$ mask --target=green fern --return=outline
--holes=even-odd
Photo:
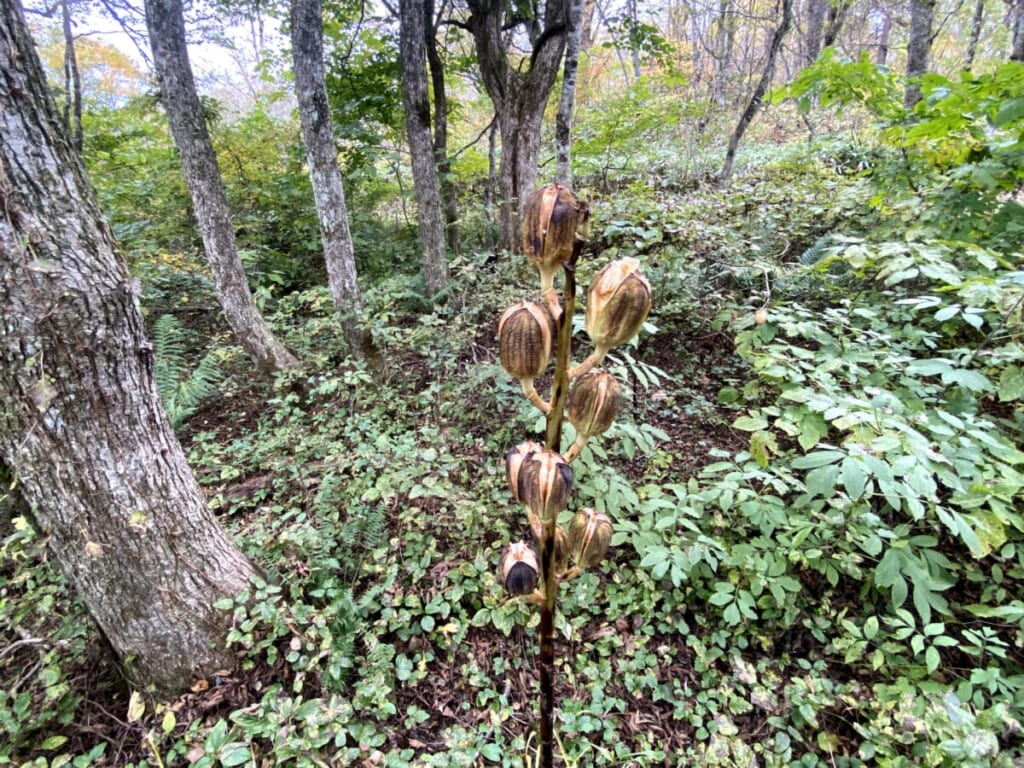
[[[215,349],[208,351],[190,373],[187,368],[186,346],[187,338],[186,329],[174,315],[164,314],[157,319],[153,327],[154,361],[154,377],[167,414],[173,428],[177,428],[197,410],[202,401],[215,394],[223,376]]]

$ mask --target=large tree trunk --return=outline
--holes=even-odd
[[[772,37],[763,72],[755,89],[730,138],[723,167],[720,173],[720,182],[724,185],[732,174],[736,153],[742,137],[761,107],[763,98],[772,80],[777,59],[783,40],[791,25],[792,17],[793,0],[782,0],[782,18]]]
[[[238,340],[261,369],[270,372],[298,367],[298,361],[273,335],[256,306],[238,252],[221,175],[195,86],[187,51],[181,0],[146,0],[145,9],[151,47],[162,98],[182,164],[208,261],[225,318]]]
[[[932,39],[932,24],[936,0],[911,0],[911,16],[906,71],[908,82],[905,88],[904,105],[909,110],[920,100],[922,95],[916,79],[927,71]]]
[[[428,294],[433,297],[447,285],[448,275],[445,247],[445,221],[443,216],[430,120],[429,96],[427,87],[425,30],[432,20],[427,21],[423,0],[400,0],[400,37],[403,101],[412,168],[422,254],[422,272]]]
[[[536,184],[540,149],[540,132],[544,109],[557,76],[565,45],[568,0],[546,0],[543,18],[533,19],[529,25],[533,48],[528,68],[523,72],[509,60],[506,49],[505,16],[508,4],[503,0],[468,0],[472,15],[468,23],[474,37],[475,48],[483,82],[494,106],[499,125],[502,150],[498,177],[500,197],[500,247],[509,250],[517,249],[519,240],[519,213],[523,203]]]
[[[565,58],[561,94],[556,117],[555,138],[557,167],[555,176],[558,183],[571,187],[573,183],[571,163],[572,123],[576,89],[578,64],[582,31],[582,20],[584,0],[570,0]]]
[[[452,174],[451,163],[448,153],[448,133],[447,129],[448,109],[445,69],[438,49],[437,34],[439,19],[435,19],[435,5],[433,0],[424,0],[426,24],[425,31],[425,42],[434,106],[433,141],[448,248],[457,256],[460,251],[458,224],[458,209],[456,189]]]
[[[0,208],[0,325],[0,464],[11,469],[53,556],[120,657],[126,661],[132,685],[171,695],[236,660],[223,644],[232,616],[212,608],[215,601],[242,592],[254,572],[251,565],[221,530],[206,505],[162,409],[152,374],[152,348],[146,340],[135,287],[127,274],[88,187],[80,160],[71,150],[20,12],[10,0],[0,0]]]
[[[334,138],[324,73],[321,4],[320,0],[292,0],[290,11],[292,53],[296,95],[316,207],[329,284],[336,310],[341,315],[345,337],[351,354],[359,358],[373,357],[370,338],[360,322],[361,300],[347,208]]]

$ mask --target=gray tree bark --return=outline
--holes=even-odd
[[[561,93],[556,118],[555,134],[556,154],[556,181],[565,186],[571,187],[573,183],[571,159],[572,127],[582,30],[582,21],[584,0],[570,0],[567,31],[565,57]]]
[[[909,110],[921,99],[922,95],[918,84],[915,79],[927,72],[932,39],[932,24],[936,0],[911,0],[911,14],[906,71],[907,83],[904,96],[904,106]]]
[[[65,78],[64,109],[65,124],[68,126],[74,151],[81,153],[83,145],[82,109],[82,91],[80,75],[74,43],[71,14],[68,0],[61,0],[60,5],[62,17],[62,27],[65,44],[64,65]]]
[[[206,505],[162,408],[152,374],[152,348],[146,340],[136,289],[118,255],[50,95],[20,8],[11,0],[0,0],[0,209],[0,331],[0,466],[12,471],[50,552],[122,660],[134,686],[172,695],[236,660],[223,645],[232,615],[212,608],[215,601],[242,592],[255,570],[222,531]]]
[[[361,359],[373,357],[369,335],[361,325],[360,316],[362,305],[346,201],[334,138],[323,63],[322,8],[320,0],[292,0],[290,7],[290,26],[295,87],[304,144],[308,160],[329,284],[335,308],[340,315],[350,354]]]
[[[569,0],[545,0],[543,16],[532,20],[528,25],[532,46],[529,67],[523,72],[509,60],[506,49],[505,23],[508,4],[503,0],[467,0],[472,14],[468,23],[473,35],[482,80],[495,108],[501,141],[501,156],[498,176],[500,237],[499,247],[509,250],[517,250],[519,241],[519,213],[523,203],[536,184],[540,149],[541,128],[544,110],[557,76],[565,45],[566,18]]]
[[[187,50],[181,0],[145,0],[147,25],[156,73],[175,142],[178,149],[207,258],[225,317],[235,336],[262,371],[273,372],[298,367],[298,361],[273,335],[256,306],[238,252],[221,175],[195,86]]]
[[[825,27],[825,17],[830,4],[829,0],[807,0],[806,15],[806,26],[804,52],[804,61],[805,65],[813,64],[822,50],[822,43]]]
[[[445,222],[441,206],[440,193],[430,118],[429,94],[427,85],[425,32],[428,22],[422,0],[400,0],[400,49],[403,101],[412,168],[422,257],[422,272],[428,295],[434,296],[447,286],[448,276],[446,253]]]
[[[964,69],[968,71],[972,69],[980,38],[984,20],[985,0],[977,0],[972,20],[971,33],[969,40],[965,57]]]
[[[1008,13],[1007,17],[1010,29],[1011,39],[1011,48],[1009,59],[1012,61],[1024,62],[1024,0],[1007,0],[1008,8]]]
[[[448,106],[445,69],[438,49],[437,34],[439,19],[435,18],[435,7],[434,0],[424,0],[426,25],[425,32],[425,43],[434,105],[433,140],[439,183],[439,189],[445,222],[447,245],[453,254],[458,255],[460,250],[458,223],[458,206],[455,186],[451,173],[451,163],[448,152]]]
[[[746,130],[762,106],[763,98],[772,80],[777,59],[785,36],[791,26],[793,13],[793,0],[782,0],[782,18],[774,33],[770,44],[764,69],[757,85],[733,132],[730,137],[724,164],[719,177],[720,183],[724,185],[732,174],[736,154],[740,142]]]

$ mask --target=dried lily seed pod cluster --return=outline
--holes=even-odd
[[[506,456],[506,473],[513,500],[524,505],[535,542],[510,545],[502,558],[501,579],[509,595],[530,594],[538,582],[544,586],[547,566],[558,579],[598,565],[607,553],[613,527],[608,515],[586,507],[573,515],[567,531],[558,525],[558,516],[567,509],[573,485],[571,462],[578,457],[588,439],[606,433],[622,410],[622,387],[610,372],[595,369],[612,349],[630,340],[642,327],[652,306],[652,290],[636,258],[619,258],[596,272],[587,291],[584,327],[595,349],[581,364],[573,368],[571,350],[558,347],[571,344],[576,262],[589,228],[589,207],[567,188],[553,183],[535,190],[525,201],[521,233],[524,255],[538,269],[541,301],[520,300],[503,311],[498,324],[499,358],[504,369],[519,381],[528,399],[548,417],[548,447],[529,439],[514,447]],[[553,357],[556,361],[550,398],[542,398],[533,382],[547,373]],[[574,426],[577,440],[563,454],[559,449],[562,416]],[[564,308],[554,287],[557,275],[564,269],[566,276]],[[550,541],[550,566],[541,562],[545,539]]]

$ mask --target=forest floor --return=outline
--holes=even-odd
[[[722,386],[741,384],[742,371],[728,335],[711,332],[703,336],[660,335],[637,355],[665,374],[657,386],[645,389],[635,380],[634,419],[663,431],[672,450],[659,460],[642,454],[618,461],[620,471],[636,485],[656,476],[684,481],[712,460],[712,448],[732,453],[745,449],[748,437],[730,426],[734,413],[716,402]],[[494,660],[516,655],[527,661],[505,671],[502,692],[511,707],[500,726],[508,732],[531,733],[536,716],[535,695],[537,685],[535,629],[518,624],[506,635],[487,627],[470,627],[457,648],[433,649],[431,672],[416,683],[395,689],[395,715],[387,719],[388,744],[368,753],[364,765],[377,765],[383,750],[410,749],[420,755],[442,750],[452,725],[474,730],[490,717],[487,706],[478,706],[464,676],[468,668],[494,671]],[[82,686],[83,701],[65,733],[80,755],[102,742],[108,744],[102,764],[119,766],[154,760],[151,738],[157,716],[129,719],[127,689],[108,653],[101,648],[79,660],[69,677]],[[178,730],[228,717],[231,713],[255,709],[270,685],[295,683],[283,648],[276,664],[254,663],[249,669],[198,682],[192,690],[160,710],[173,713]],[[231,387],[231,398],[213,398],[178,430],[186,451],[212,436],[223,446],[258,435],[269,392],[266,385],[241,378]],[[618,737],[639,743],[660,743],[668,753],[681,752],[693,729],[682,729],[672,713],[678,704],[646,698],[621,679],[608,679],[604,695],[627,704],[616,716]],[[578,645],[617,636],[613,643],[632,655],[644,617],[641,613],[607,622],[598,610],[569,640],[559,636],[557,654],[560,668],[556,678],[557,700],[575,701],[588,696],[571,671]],[[658,650],[655,673],[662,681],[699,686],[684,636],[677,633],[643,638],[643,643]],[[423,603],[470,552],[448,532],[449,541],[436,543],[442,555],[429,568],[434,584],[409,584],[405,589],[422,591]],[[273,486],[272,472],[256,472],[207,488],[209,494],[240,502]],[[401,360],[402,378],[411,389],[434,375],[415,356]],[[394,643],[397,654],[422,654],[429,639],[419,634],[408,638],[377,637]],[[399,514],[407,499],[389,503],[388,529],[398,537],[407,523]],[[403,714],[418,709],[430,715],[411,727],[403,723]],[[496,359],[496,351],[487,339],[473,354]],[[305,696],[322,695],[315,682],[307,681],[300,686]],[[436,513],[442,504],[436,500],[419,500],[424,511]],[[246,530],[252,522],[235,515],[230,524],[237,530]],[[306,564],[295,559],[295,574],[281,573],[284,579],[301,577]],[[481,414],[480,431],[492,429],[493,414]],[[325,401],[306,413],[315,422],[317,408],[331,409],[336,404]],[[266,508],[252,505],[244,516],[266,515]],[[204,753],[199,743],[187,757],[192,762]],[[363,684],[357,673],[350,682],[354,690]],[[627,566],[630,555],[610,555]],[[754,722],[748,735],[756,739]],[[475,456],[473,462],[492,461]],[[602,584],[610,577],[597,575]]]

